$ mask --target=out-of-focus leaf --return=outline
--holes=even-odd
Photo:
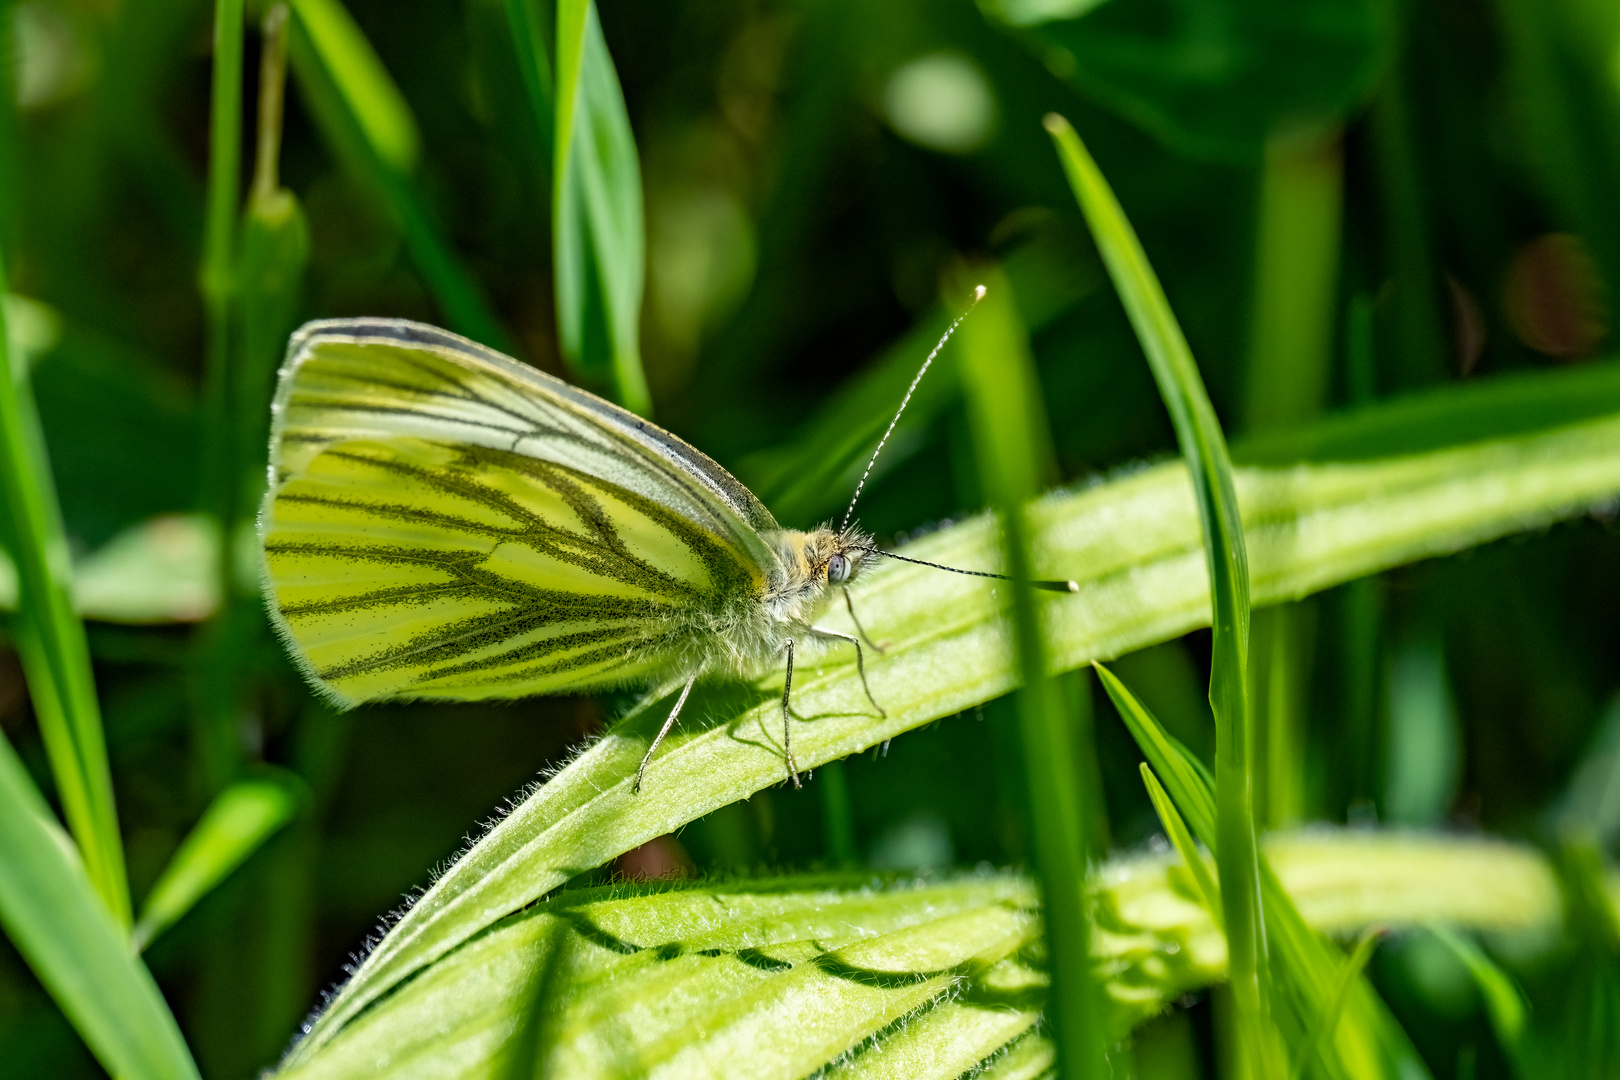
[[[592,0],[560,0],[557,6],[557,64],[553,164],[553,238],[559,337],[564,358],[586,379],[609,386],[617,402],[647,416],[652,407],[640,358],[639,330],[645,271],[645,228],[639,160],[622,93]]]
[[[369,143],[388,166],[405,174],[414,169],[420,154],[420,140],[415,121],[405,99],[368,40],[340,0],[290,0],[312,46]]]
[[[200,621],[213,613],[219,602],[218,560],[219,548],[218,527],[205,515],[161,516],[127,530],[75,565],[73,589],[74,605],[84,618],[134,624],[153,624]],[[17,597],[16,566],[5,552],[0,551],[0,608],[15,609]]]
[[[1538,1074],[1528,1067],[1530,1062],[1526,1044],[1527,1004],[1512,980],[1477,945],[1461,936],[1448,926],[1437,925],[1430,928],[1435,937],[1451,950],[1469,971],[1482,997],[1491,1026],[1499,1044],[1518,1075],[1526,1080]]]
[[[923,358],[956,313],[941,306],[830,397],[793,436],[742,461],[737,473],[782,522],[810,523],[842,509]],[[1035,240],[1010,253],[1003,266],[1016,300],[1019,315],[1032,335],[1047,327],[1098,286],[1100,278],[1094,263],[1076,263],[1066,236],[1047,242]],[[917,387],[872,475],[876,479],[906,460],[923,441],[923,434],[960,395],[956,350],[946,349],[937,357],[926,378]]]
[[[712,885],[623,887],[565,893],[503,921],[448,955],[328,1039],[296,1048],[281,1076],[303,1080],[350,1080],[371,1075],[491,1074],[513,1044],[536,979],[555,958],[538,1049],[545,1076],[803,1076],[830,1062],[835,1077],[899,1076],[952,1080],[988,1062],[990,1076],[1042,1076],[1052,1063],[1051,1045],[1034,1029],[1047,992],[1043,963],[1028,947],[1036,940],[1035,891],[1023,878],[987,874],[931,884],[807,877]],[[1278,837],[1267,847],[1280,879],[1313,927],[1338,934],[1370,924],[1413,926],[1435,910],[1453,910],[1458,925],[1501,930],[1548,929],[1562,918],[1558,886],[1544,856],[1526,846],[1412,834],[1394,836],[1322,830]],[[1225,941],[1201,903],[1189,896],[1176,858],[1148,854],[1110,861],[1092,879],[1096,916],[1091,961],[1104,986],[1109,1035],[1119,1039],[1181,995],[1224,978]]]
[[[69,839],[61,832],[10,744],[0,737],[0,918],[10,939],[109,1074],[127,1080],[191,1080],[199,1075],[172,1014],[147,970],[131,952],[126,939],[90,883]]]
[[[148,894],[131,934],[136,950],[144,951],[152,941],[186,914],[200,900],[294,817],[302,801],[299,784],[290,778],[263,778],[239,782],[221,791],[183,841]]]
[[[38,300],[8,292],[1,301],[4,305],[4,321],[9,339],[11,362],[32,366],[37,359],[55,347],[61,338],[61,319],[54,309]]]
[[[1056,678],[1049,674],[1048,646],[1043,633],[1044,607],[1064,601],[1024,583],[1035,579],[1026,507],[1053,468],[1050,435],[1026,331],[1018,317],[1011,285],[997,267],[982,269],[976,310],[961,322],[956,345],[981,479],[1003,534],[1003,567],[1014,583],[1004,589],[1020,685],[1017,695],[1021,751],[1035,866],[1044,912],[1044,940],[1054,976],[1046,1020],[1057,1044],[1060,1067],[1069,1075],[1094,1075],[1105,1068],[1100,1003],[1087,968],[1089,921],[1084,896],[1094,812],[1101,802],[1098,792],[1086,791],[1080,778],[1098,776],[1088,712],[1077,718],[1066,705]]]
[[[302,1053],[313,1051],[363,1009],[425,965],[587,869],[784,779],[777,739],[782,674],[772,673],[750,684],[700,685],[651,767],[640,795],[629,791],[633,773],[668,708],[646,702],[500,822],[406,912],[317,1021]],[[1531,528],[1620,496],[1620,418],[1539,434],[1376,463],[1237,470],[1235,480],[1250,545],[1255,602],[1273,604],[1373,572]],[[1076,579],[1080,593],[1046,608],[1053,669],[1068,670],[1180,635],[1209,620],[1208,584],[1197,514],[1185,467],[1177,461],[1078,492],[1047,497],[1031,507],[1036,572]],[[852,664],[840,653],[806,661],[795,675],[795,714],[808,720],[795,731],[794,750],[802,769],[840,758],[1009,691],[1016,682],[995,590],[978,579],[894,564],[855,590],[864,625],[888,650],[867,666],[873,693],[889,713],[885,720],[870,712]],[[982,516],[908,546],[907,554],[957,567],[995,569],[999,539]],[[855,630],[840,613],[827,617],[828,626]]]
[[[1043,12],[1023,0],[983,0],[984,7],[1007,23],[1021,27],[1017,33],[1056,75],[1185,154],[1221,160],[1258,160],[1265,141],[1279,123],[1329,123],[1345,116],[1368,95],[1384,61],[1391,26],[1387,6],[1374,0],[1136,0],[1079,8],[1073,16],[1054,3]]]
[[[376,188],[402,232],[416,265],[444,311],[447,322],[455,330],[500,350],[512,351],[480,287],[455,254],[441,226],[428,211],[409,174],[416,155],[415,129],[403,98],[338,0],[294,0],[290,54],[300,87],[323,134],[354,170]]]

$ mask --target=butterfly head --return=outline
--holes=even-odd
[[[867,555],[866,549],[871,543],[871,537],[853,528],[834,529],[823,527],[802,535],[800,559],[809,581],[820,586],[844,586],[853,582],[861,572]]]

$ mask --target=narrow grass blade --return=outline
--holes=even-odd
[[[324,137],[356,174],[374,186],[400,227],[413,259],[452,329],[498,349],[512,351],[479,285],[457,258],[441,226],[428,211],[409,174],[418,152],[414,126],[404,99],[361,32],[338,0],[292,0],[294,21],[290,47],[294,73]]]
[[[125,936],[52,819],[50,812],[9,743],[0,737],[0,918],[10,939],[108,1073],[123,1080],[189,1080],[199,1075],[174,1019],[149,973],[129,949]]]
[[[244,16],[243,0],[215,0],[207,198],[201,279],[206,316],[206,345],[203,386],[202,444],[199,449],[203,477],[201,503],[223,535],[230,536],[240,511],[241,486],[238,427],[233,388],[240,375],[233,370],[236,289],[237,277],[236,249],[241,198],[240,194]],[[231,651],[225,629],[232,583],[230,545],[225,544],[216,563],[216,590],[222,601],[200,655],[201,679],[197,703],[201,770],[211,791],[225,783],[240,758],[238,699],[230,675]]]
[[[1528,1011],[1526,1002],[1511,978],[1476,945],[1446,925],[1434,925],[1429,931],[1453,952],[1468,970],[1479,991],[1494,1034],[1505,1055],[1513,1066],[1516,1075],[1526,1080],[1538,1074],[1529,1058],[1526,1035]]]
[[[583,1080],[618,1076],[804,1076],[836,1058],[827,1075],[846,1080],[871,1076],[954,1079],[965,1074],[1034,1080],[1051,1074],[1054,1047],[1033,1027],[1047,988],[1045,974],[1007,946],[1035,941],[1036,894],[1032,882],[1008,875],[970,875],[942,882],[872,881],[868,874],[679,885],[626,886],[566,892],[505,919],[445,957],[319,1045],[298,1047],[281,1076],[303,1080],[337,1080],[374,1075],[379,1060],[401,1075],[543,1075]],[[1414,926],[1443,911],[1460,927],[1546,933],[1563,919],[1559,887],[1545,855],[1528,846],[1433,835],[1313,830],[1268,842],[1268,858],[1313,931],[1353,934],[1366,925]],[[1220,982],[1227,966],[1224,940],[1207,910],[1185,896],[1175,855],[1139,854],[1102,863],[1091,878],[1095,916],[1090,963],[1101,986],[1110,1039],[1121,1039],[1183,994]],[[848,950],[856,935],[864,935],[863,954]],[[545,1006],[535,1008],[542,980]]]
[[[4,308],[0,306],[0,483],[10,535],[6,538],[17,566],[20,614],[14,625],[15,639],[64,812],[90,878],[115,923],[127,928],[130,918],[128,884],[98,700],[85,633],[71,598],[71,568],[60,512],[26,365],[10,361]],[[6,293],[4,266],[0,262],[0,296]]]
[[[982,483],[995,509],[1003,537],[1004,569],[1015,582],[1003,585],[1021,686],[1017,703],[1036,870],[1040,881],[1053,986],[1046,1017],[1056,1039],[1061,1067],[1071,1075],[1091,1075],[1105,1068],[1097,995],[1090,976],[1089,918],[1086,909],[1087,838],[1097,794],[1083,791],[1081,776],[1097,775],[1095,764],[1082,764],[1094,754],[1088,725],[1065,713],[1042,628],[1043,608],[1064,602],[1017,583],[1036,579],[1026,507],[1052,468],[1049,433],[1026,333],[1019,321],[1010,285],[1000,270],[986,269],[982,279],[988,294],[958,331],[957,346]]]
[[[1382,927],[1369,926],[1361,934],[1352,950],[1340,964],[1327,1005],[1317,1016],[1302,1043],[1292,1073],[1295,1080],[1301,1080],[1306,1074],[1308,1067],[1331,1041],[1347,1002],[1350,990],[1360,976],[1378,943],[1382,933]]]
[[[1270,1059],[1267,946],[1259,888],[1258,860],[1252,802],[1254,785],[1249,736],[1248,663],[1250,600],[1248,557],[1225,439],[1186,341],[1134,232],[1101,173],[1067,120],[1049,113],[1046,122],[1071,185],[1147,358],[1171,419],[1193,483],[1203,531],[1211,587],[1213,636],[1210,699],[1216,721],[1216,826],[1226,928],[1232,952],[1231,983],[1240,1018],[1263,1075],[1276,1075],[1280,1068]]]
[[[172,857],[147,896],[131,935],[136,950],[143,951],[295,816],[303,800],[295,780],[261,779],[238,782],[218,795]]]
[[[520,74],[541,134],[541,144],[549,154],[554,136],[553,98],[554,94],[552,71],[544,40],[544,31],[536,0],[502,0]]]
[[[650,413],[651,403],[639,353],[639,327],[645,268],[644,213],[639,163],[623,96],[592,0],[559,0],[557,7],[557,53],[553,161],[553,240],[559,334],[564,357],[585,378],[608,384],[619,403],[644,416]]]
[[[640,797],[629,792],[636,767],[664,715],[654,704],[631,714],[486,834],[402,916],[318,1020],[299,1053],[317,1047],[379,996],[503,917],[530,904],[571,878],[661,834],[783,780],[777,744],[781,675],[745,684],[698,686],[679,729],[671,733]],[[1249,523],[1257,601],[1273,604],[1398,565],[1543,525],[1620,497],[1620,417],[1426,454],[1365,463],[1238,471],[1236,482]],[[1047,640],[1053,671],[1070,670],[1209,625],[1209,593],[1198,516],[1184,466],[1178,461],[1036,503],[1029,509],[1037,570],[1076,579],[1080,593],[1048,608]],[[802,666],[794,685],[796,714],[815,720],[795,729],[794,749],[802,768],[814,768],[1010,691],[1017,681],[996,592],[980,580],[898,563],[864,583],[857,597],[866,629],[891,645],[867,669],[874,695],[885,704],[886,719],[870,712],[852,662],[834,654]],[[912,544],[906,554],[954,566],[995,569],[1000,539],[990,520],[981,516]],[[1148,758],[1196,832],[1200,825],[1159,762]]]
[[[404,97],[358,25],[339,0],[291,0],[300,24],[362,135],[382,164],[403,175],[413,171],[420,155],[420,140],[415,120]]]
[[[1422,1070],[1421,1059],[1367,984],[1358,980],[1345,999],[1337,989],[1335,958],[1307,923],[1266,858],[1259,858],[1260,898],[1272,937],[1279,974],[1277,996],[1272,1000],[1281,1004],[1269,1019],[1293,1049],[1296,1064],[1308,1060],[1303,1056],[1313,1028],[1328,1011],[1346,1010],[1346,1022],[1329,1029],[1340,1064],[1353,1076],[1400,1077],[1413,1069]],[[1119,680],[1097,665],[1105,686],[1153,769],[1164,773],[1172,800],[1192,819],[1194,829],[1219,861],[1218,836],[1215,831],[1213,779],[1183,746],[1166,733],[1154,717]]]
[[[1218,884],[1197,848],[1180,814],[1149,766],[1144,762],[1139,767],[1152,804],[1172,844],[1191,874],[1207,909],[1217,925],[1221,925],[1222,911]]]

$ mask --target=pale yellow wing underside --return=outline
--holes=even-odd
[[[312,678],[341,704],[396,696],[462,700],[582,689],[657,675],[692,652],[691,638],[735,605],[758,603],[776,564],[759,533],[776,525],[752,496],[712,461],[660,429],[593,397],[444,331],[389,319],[313,323],[294,337],[277,395],[269,493],[259,520],[271,614]]]

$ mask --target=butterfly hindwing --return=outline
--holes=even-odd
[[[710,615],[756,600],[768,584],[772,562],[758,530],[775,524],[745,489],[697,451],[614,407],[444,331],[391,321],[355,320],[314,325],[295,337],[278,391],[270,492],[260,522],[272,611],[311,675],[344,704],[392,696],[467,699],[574,690],[651,676],[690,649],[689,635]]]

